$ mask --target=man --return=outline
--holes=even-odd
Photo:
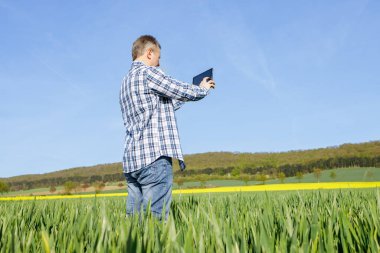
[[[133,43],[132,52],[133,62],[128,74],[123,78],[120,94],[120,104],[126,131],[123,164],[124,173],[128,184],[127,215],[131,215],[140,211],[142,206],[145,211],[149,202],[154,216],[161,218],[163,207],[166,220],[169,213],[173,178],[172,167],[172,157],[179,160],[181,169],[185,168],[174,111],[180,108],[184,102],[200,100],[208,94],[210,88],[214,88],[215,84],[213,80],[204,79],[199,86],[181,82],[165,74],[159,67],[161,46],[153,36],[145,35],[140,37]]]

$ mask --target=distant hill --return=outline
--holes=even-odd
[[[309,172],[316,167],[323,169],[338,167],[362,166],[363,167],[380,167],[380,141],[369,142],[356,144],[347,144],[331,147],[307,150],[298,150],[285,152],[269,153],[249,153],[227,152],[213,152],[185,155],[187,167],[186,172],[179,172],[178,164],[175,160],[173,164],[175,173],[184,176],[190,176],[196,174],[215,174],[222,175],[230,172],[235,169],[247,174],[262,173],[273,173],[273,171],[283,171],[288,176],[294,176],[296,171],[302,171]],[[36,187],[45,187],[51,185],[60,185],[69,180],[78,182],[113,181],[123,180],[122,167],[121,163],[112,163],[108,164],[102,164],[93,166],[72,168],[49,173],[24,175],[7,178],[3,178],[0,180],[10,183],[13,189],[28,189]]]

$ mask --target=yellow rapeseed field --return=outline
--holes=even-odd
[[[258,185],[246,186],[220,187],[211,188],[193,189],[181,189],[173,190],[173,195],[180,194],[190,194],[213,193],[241,192],[249,192],[272,191],[283,191],[306,190],[333,189],[346,189],[369,188],[375,188],[380,187],[380,182],[330,182],[328,183],[303,183],[281,184]],[[37,200],[60,199],[90,198],[99,197],[112,197],[127,196],[127,193],[106,193],[102,194],[89,194],[67,195],[36,196],[26,196],[4,197],[0,197],[0,201],[28,200]]]

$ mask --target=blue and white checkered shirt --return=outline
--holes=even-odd
[[[134,61],[129,72],[124,78],[121,86],[120,97],[120,104],[123,118],[126,129],[123,163],[123,167],[124,173],[129,173],[140,169],[150,164],[161,156],[166,156],[178,159],[180,164],[181,170],[185,168],[174,111],[178,109],[183,105],[185,101],[195,101],[204,98],[208,93],[208,89],[176,80],[171,77],[166,75],[160,68],[148,66],[143,63],[138,61]]]

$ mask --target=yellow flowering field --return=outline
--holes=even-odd
[[[380,187],[380,182],[335,182],[333,183],[329,182],[327,183],[303,183],[281,184],[258,185],[246,186],[221,187],[207,188],[185,189],[179,189],[173,190],[173,195],[180,194],[191,194],[214,193],[241,192],[249,192],[272,191],[285,191],[308,190],[331,189],[347,189],[370,188],[376,188]],[[4,197],[0,197],[0,201],[27,200],[36,200],[59,199],[72,199],[83,198],[106,197],[110,197],[127,196],[127,192],[123,193],[114,193],[92,194],[63,195],[39,196],[26,196]]]

